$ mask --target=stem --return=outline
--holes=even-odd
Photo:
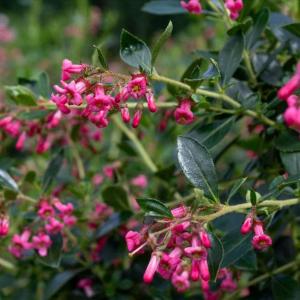
[[[19,193],[21,194],[18,194],[17,198],[21,200],[30,202],[31,203],[35,203],[33,204],[37,203],[37,200],[29,196],[23,195],[25,194]]]
[[[12,270],[15,270],[15,266],[10,262],[2,258],[0,258],[0,265],[5,268]]]
[[[183,89],[188,92],[213,98],[222,100],[232,106],[233,108],[238,109],[243,109],[242,105],[234,99],[229,96],[225,94],[206,90],[199,88],[195,91],[188,85],[179,81],[155,74],[153,74],[150,79],[161,82],[178,87],[179,88]],[[264,123],[268,125],[273,127],[277,127],[277,125],[274,121],[263,115],[251,110],[242,110],[242,112],[246,115],[247,115],[251,116],[260,120]]]
[[[231,206],[223,205],[220,206],[220,210],[216,212],[206,216],[199,216],[195,219],[202,221],[207,222],[213,221],[213,220],[229,213],[230,213],[243,210],[248,209],[252,207],[252,203],[246,203],[242,204],[236,205]],[[266,200],[262,202],[257,205],[258,207],[262,206],[265,207],[269,207],[274,206],[279,208],[280,209],[284,207],[289,206],[296,205],[300,203],[300,201],[297,197],[293,199],[285,200]]]
[[[78,174],[80,179],[83,180],[85,177],[85,172],[84,165],[81,158],[78,150],[71,137],[70,138],[69,136],[68,141],[71,147],[71,151],[73,155],[73,157],[77,166]]]
[[[154,173],[158,171],[158,169],[139,140],[135,134],[127,128],[127,127],[120,119],[117,115],[113,115],[111,118],[115,125],[132,141],[135,146],[137,151],[142,159],[149,169],[150,171]]]
[[[251,82],[255,85],[257,84],[256,76],[254,72],[250,58],[249,52],[245,50],[244,49],[243,55],[246,68],[247,72]]]

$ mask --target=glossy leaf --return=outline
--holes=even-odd
[[[241,270],[244,270],[253,271],[257,270],[257,259],[256,252],[252,249],[251,249],[236,261],[234,265],[237,268]]]
[[[238,180],[234,183],[234,184],[230,191],[227,199],[227,202],[228,204],[233,197],[239,190],[244,183],[246,182],[247,178],[242,178]]]
[[[166,28],[162,34],[160,36],[156,42],[153,48],[152,53],[152,57],[151,64],[154,65],[158,55],[162,47],[171,35],[173,30],[173,26],[172,21],[169,21],[169,22]]]
[[[137,201],[143,211],[152,216],[155,217],[163,218],[164,217],[173,218],[172,214],[168,207],[160,201],[156,199],[150,198],[137,198]]]
[[[280,157],[285,168],[289,175],[294,176],[295,176],[300,173],[300,152],[280,152]]]
[[[50,97],[51,93],[50,82],[48,74],[46,72],[42,72],[39,76],[37,83],[37,88],[39,95],[40,95],[47,99]]]
[[[224,257],[224,249],[222,244],[219,238],[214,234],[210,234],[212,245],[208,252],[208,257],[209,269],[212,281],[215,281],[217,277],[220,268]]]
[[[162,15],[179,14],[183,14],[188,13],[185,9],[184,10],[180,4],[180,1],[174,0],[155,0],[153,1],[148,2],[142,7],[142,11],[147,12],[153,14]]]
[[[0,186],[4,187],[12,191],[17,192],[19,191],[19,189],[17,184],[13,178],[4,170],[0,169]]]
[[[222,83],[223,85],[227,84],[232,77],[239,66],[242,59],[243,52],[244,48],[244,37],[242,33],[238,33],[237,35],[231,36],[219,54],[219,66],[221,73],[222,79]]]
[[[104,68],[102,69],[107,70],[109,68],[105,57],[100,47],[94,46],[96,50],[98,58],[100,65]]]
[[[118,211],[126,210],[130,210],[127,193],[122,186],[118,185],[112,185],[107,187],[103,190],[102,195],[104,202],[106,203]]]
[[[218,201],[218,191],[217,176],[215,170],[214,164],[210,154],[205,146],[202,145],[198,142],[192,138],[188,137],[181,136],[177,138],[178,156],[179,163],[183,172],[187,178],[194,186],[203,190],[206,196],[210,198],[215,201]]]
[[[300,23],[292,23],[294,24],[290,24],[283,26],[283,28],[293,34],[298,37],[300,37]]]
[[[64,156],[64,151],[62,148],[52,159],[48,165],[48,166],[42,180],[42,188],[44,192],[47,191],[50,186],[60,170],[61,167],[63,162]]]
[[[120,55],[123,61],[129,65],[136,68],[140,67],[145,70],[149,72],[151,71],[151,54],[150,50],[144,41],[135,36],[127,31],[123,29],[121,34],[120,49]]]
[[[36,104],[36,98],[32,91],[28,88],[24,86],[19,85],[17,86],[6,86],[5,89],[6,93],[10,100],[12,100],[16,105],[29,106],[35,106]]]
[[[299,152],[300,150],[300,142],[296,133],[292,132],[284,131],[276,138],[274,142],[276,149],[277,149],[282,152]]]

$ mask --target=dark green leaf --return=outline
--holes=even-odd
[[[300,142],[297,134],[292,132],[285,131],[279,135],[275,140],[274,142],[276,149],[277,149],[282,152],[299,152],[300,150]]]
[[[122,186],[118,185],[112,185],[107,187],[103,190],[102,195],[104,202],[106,203],[118,211],[126,210],[130,210],[127,193]]]
[[[60,265],[61,257],[62,253],[63,241],[61,234],[57,234],[55,235],[51,235],[52,244],[50,248],[49,247],[47,256],[43,257],[42,257],[37,254],[38,256],[38,260],[43,264],[53,268],[58,268]]]
[[[242,185],[246,182],[247,178],[242,178],[238,180],[237,180],[234,184],[231,190],[230,191],[230,192],[227,199],[227,203],[229,203],[232,198],[238,191]]]
[[[159,38],[156,42],[153,48],[152,53],[152,58],[151,62],[152,66],[154,65],[158,55],[161,48],[165,43],[171,35],[172,34],[173,26],[172,21],[169,21],[169,22],[166,28],[162,34],[161,34]]]
[[[161,15],[178,14],[183,14],[188,12],[180,6],[180,1],[174,0],[155,0],[153,1],[148,2],[143,6],[142,11],[147,12],[153,14]]]
[[[70,270],[60,273],[56,274],[50,281],[47,285],[46,287],[45,294],[43,300],[48,300],[52,298],[63,286],[80,272],[82,271],[80,270]]]
[[[300,23],[292,23],[294,24],[290,24],[283,26],[283,28],[293,34],[298,37],[300,37]]]
[[[120,55],[123,61],[129,65],[136,68],[142,67],[141,68],[148,72],[151,71],[151,53],[147,45],[142,40],[123,29],[121,34],[120,49]]]
[[[28,88],[24,86],[19,85],[17,86],[6,86],[5,89],[6,93],[10,100],[12,100],[16,105],[29,106],[35,106],[36,104],[36,98],[32,91]]]
[[[292,278],[292,277],[285,275],[278,275],[272,278],[272,291],[274,299],[275,300],[299,300],[300,298],[300,288],[299,283]]]
[[[209,197],[215,201],[218,201],[218,185],[217,176],[215,170],[214,164],[210,154],[206,148],[198,142],[192,138],[182,136],[177,138],[178,155],[178,159],[183,172],[188,179],[194,186],[203,190],[205,195]]]
[[[50,81],[47,73],[43,72],[39,75],[39,77],[37,83],[37,87],[39,94],[40,95],[47,99],[50,97],[51,93],[50,85]]]
[[[190,85],[193,89],[195,89],[201,84],[202,80],[202,78],[200,78],[201,74],[201,66],[203,62],[203,58],[199,58],[197,59],[191,63],[184,73],[181,78],[181,81],[186,83]]]
[[[237,268],[242,270],[246,270],[253,271],[257,270],[257,257],[255,251],[252,249],[251,249],[238,260],[234,265]]]
[[[19,119],[24,120],[30,120],[39,119],[39,120],[44,118],[52,112],[51,110],[34,110],[36,111],[25,112],[21,112],[18,116]]]
[[[247,49],[251,49],[255,44],[260,37],[261,35],[264,31],[268,23],[269,19],[269,10],[265,8],[264,7],[254,19],[254,22],[253,27],[248,33],[245,38],[246,42],[246,47]]]
[[[232,117],[227,119],[214,121],[213,123],[206,125],[207,124],[202,124],[198,125],[191,130],[187,135],[187,136],[192,138],[209,149],[213,148],[216,145],[223,139],[230,130],[232,126],[235,119],[236,118]]]
[[[137,198],[137,201],[140,206],[142,209],[144,211],[150,215],[153,216],[162,218],[165,217],[171,218],[173,217],[171,212],[168,207],[163,204],[163,203],[156,199],[150,198]]]
[[[9,189],[10,190],[15,191],[13,192],[17,192],[19,191],[18,186],[14,179],[4,170],[0,169],[0,186],[2,186]]]
[[[224,250],[221,242],[217,236],[213,234],[211,234],[212,247],[209,249],[208,253],[209,271],[210,269],[211,280],[214,281],[216,280],[217,276],[223,260],[224,254]]]
[[[131,215],[131,213],[127,211],[126,211],[119,213],[115,213],[111,215],[108,219],[101,224],[99,229],[97,229],[95,236],[98,238],[102,237],[118,227],[123,224],[126,223]]]
[[[47,191],[50,186],[57,175],[62,165],[64,157],[64,151],[62,148],[53,158],[48,165],[48,166],[42,180],[42,188],[44,192]]]
[[[227,267],[235,263],[246,253],[252,249],[251,241],[252,237],[251,234],[245,235],[243,235],[236,229],[231,232],[229,232],[221,239],[224,249],[224,258],[222,263],[222,267]]]
[[[103,68],[104,70],[108,70],[109,68],[105,57],[100,47],[94,46],[97,52],[98,59],[100,64]]]
[[[228,30],[227,34],[231,36],[232,35],[234,35],[240,32],[245,33],[246,33],[251,26],[252,24],[252,20],[253,19],[249,18],[244,21],[244,22],[237,25],[233,27],[229,30]]]
[[[222,77],[222,81],[223,85],[227,84],[232,77],[239,66],[242,59],[244,47],[244,36],[240,33],[237,34],[233,36],[232,35],[219,54],[219,66]]]
[[[289,175],[294,176],[298,175],[300,172],[300,152],[280,152],[280,155],[281,159],[286,171],[287,171]]]

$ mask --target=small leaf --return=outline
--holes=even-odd
[[[246,182],[247,178],[242,178],[238,180],[237,180],[230,191],[230,192],[227,199],[227,203],[229,203],[232,198],[238,191],[242,185]]]
[[[2,186],[9,189],[10,190],[15,192],[19,192],[18,186],[14,179],[4,170],[0,169],[0,186]]]
[[[280,157],[285,168],[289,175],[293,176],[297,176],[300,172],[300,152],[280,152]]]
[[[37,87],[39,95],[43,96],[43,97],[48,99],[50,96],[51,95],[50,82],[48,74],[46,72],[42,72],[39,76],[37,83]]]
[[[205,146],[196,141],[192,138],[182,136],[177,138],[178,153],[178,157],[179,163],[184,173],[187,178],[194,186],[203,190],[205,195],[209,197],[215,201],[218,201],[218,189],[217,178],[213,161],[210,154]]]
[[[280,274],[281,275],[274,276],[272,279],[272,291],[274,299],[275,300],[296,300],[300,299],[300,288],[299,283],[289,276]]]
[[[135,36],[127,31],[123,29],[121,34],[120,49],[120,55],[122,60],[129,65],[136,68],[140,67],[149,73],[151,70],[151,54],[150,50],[144,41]]]
[[[97,52],[98,59],[100,64],[103,68],[104,70],[108,70],[109,68],[105,57],[100,47],[94,46]]]
[[[45,293],[43,300],[50,300],[64,285],[82,271],[83,270],[68,270],[70,271],[65,271],[61,273],[56,274],[50,281],[46,286]]]
[[[42,257],[37,254],[38,256],[38,260],[43,264],[53,268],[58,268],[60,265],[62,251],[63,243],[63,239],[60,233],[55,235],[51,235],[52,244],[50,248],[49,247],[47,256],[43,257]]]
[[[17,86],[6,86],[5,89],[7,95],[16,105],[31,106],[36,106],[36,98],[32,91],[28,88],[24,86],[19,85]]]
[[[181,6],[180,1],[174,0],[156,0],[148,2],[143,6],[142,11],[153,14],[160,15],[180,14],[182,14],[189,13]]]
[[[290,24],[283,26],[284,29],[288,31],[294,35],[298,37],[300,37],[300,23],[292,23],[294,24]]]
[[[48,190],[54,179],[57,175],[62,165],[64,157],[64,151],[62,148],[54,157],[50,162],[43,177],[42,182],[42,188],[44,192]]]
[[[268,9],[265,8],[260,11],[260,12],[254,20],[253,28],[247,33],[245,38],[246,42],[246,48],[249,49],[253,48],[253,47],[261,35],[264,31],[268,23],[270,14]]]
[[[164,217],[173,218],[172,214],[168,207],[163,204],[163,203],[156,199],[150,198],[137,198],[137,201],[141,208],[147,213],[152,216],[163,218]]]
[[[227,84],[232,77],[239,66],[242,59],[243,52],[244,48],[244,37],[242,33],[238,33],[237,35],[231,36],[219,54],[219,66],[222,77],[222,83],[223,85]]]
[[[166,28],[162,34],[161,34],[159,38],[156,42],[153,48],[152,53],[152,58],[151,62],[152,66],[154,65],[158,55],[161,48],[165,43],[171,35],[173,30],[173,26],[172,21],[169,21],[169,22]]]
[[[296,133],[289,131],[285,131],[279,135],[275,140],[274,142],[276,149],[277,149],[282,152],[299,152],[300,150],[300,142]]]
[[[122,186],[118,185],[112,185],[110,186],[109,186],[103,190],[102,195],[104,202],[106,203],[118,211],[130,210],[127,193]]]
[[[209,272],[210,270],[211,280],[215,281],[222,263],[224,255],[224,251],[223,246],[220,240],[216,235],[212,234],[210,234],[212,245],[208,252]]]

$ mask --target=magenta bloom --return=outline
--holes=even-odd
[[[250,232],[252,230],[253,222],[253,218],[252,216],[248,216],[245,220],[243,224],[242,225],[240,230],[242,234],[246,234]]]
[[[147,78],[142,74],[133,74],[132,77],[131,81],[128,82],[127,87],[127,92],[129,96],[135,99],[137,99],[141,98],[145,96],[147,91]]]
[[[52,218],[49,218],[48,222],[45,226],[46,231],[52,234],[56,234],[60,232],[61,232],[61,231],[64,226],[62,223],[55,219],[56,218],[50,217]]]
[[[188,2],[182,1],[180,1],[181,6],[189,12],[193,14],[201,14],[202,12],[202,7],[200,2],[198,1],[200,0],[189,0]]]
[[[300,88],[300,62],[297,66],[297,69],[295,75],[278,91],[277,95],[279,99],[283,100],[287,100],[296,90]]]
[[[160,258],[157,253],[153,253],[150,260],[148,265],[144,273],[143,279],[145,283],[149,284],[151,283],[158,268],[160,260]]]
[[[176,272],[173,273],[172,280],[171,280],[174,287],[175,287],[178,292],[183,292],[187,290],[190,286],[189,275],[188,271],[185,270],[179,274]]]
[[[135,231],[129,231],[125,236],[125,238],[128,250],[130,252],[134,251],[137,248],[142,244],[142,237],[140,233]]]
[[[21,255],[22,257],[24,251],[31,249],[32,247],[31,243],[29,242],[30,234],[31,234],[29,230],[25,230],[21,235],[15,234],[12,239],[12,243],[10,247],[9,248],[9,252],[17,258],[21,258]]]
[[[89,278],[81,278],[77,285],[79,289],[80,288],[83,289],[84,292],[87,297],[90,298],[94,296],[94,292],[92,288],[93,284],[93,281]]]
[[[157,272],[165,279],[170,279],[170,278],[172,274],[175,270],[181,261],[180,256],[181,258],[182,252],[182,251],[179,247],[175,247],[169,254],[163,253],[162,255],[159,266]]]
[[[37,235],[33,236],[32,241],[32,247],[38,251],[39,255],[43,257],[46,256],[47,256],[49,246],[50,247],[52,243],[52,242],[49,235],[41,232]]]
[[[2,215],[0,218],[0,237],[3,237],[7,235],[9,231],[9,219],[7,215]]]
[[[26,132],[22,132],[19,136],[16,144],[16,149],[20,151],[23,150],[25,142],[27,138],[27,136]]]
[[[271,237],[265,234],[263,229],[263,225],[261,222],[257,222],[254,226],[254,230],[255,234],[252,240],[252,244],[254,248],[258,250],[262,250],[266,249],[272,245],[272,241]]]
[[[133,118],[132,125],[133,128],[137,128],[139,125],[141,121],[142,115],[142,110],[138,109],[134,114]]]
[[[47,201],[43,200],[42,200],[39,205],[38,213],[39,217],[43,219],[47,219],[54,216],[54,209]]]
[[[193,112],[191,111],[192,101],[189,99],[183,99],[181,102],[179,107],[177,107],[174,113],[174,116],[177,123],[182,125],[186,125],[190,124],[195,120]]]
[[[64,58],[62,65],[62,71],[61,78],[63,81],[68,80],[71,78],[72,74],[78,74],[82,72],[86,69],[86,65],[80,64],[73,64],[71,60],[65,59]]]
[[[244,8],[243,0],[225,0],[225,5],[230,12],[230,17],[232,20],[236,20],[239,16],[240,11]]]
[[[131,180],[131,184],[137,187],[143,188],[143,189],[147,187],[148,185],[148,180],[146,176],[142,174],[140,175],[139,175]]]
[[[129,123],[131,118],[130,115],[129,110],[127,106],[126,106],[122,108],[121,109],[121,116],[124,123]]]
[[[201,230],[199,235],[200,237],[201,244],[206,248],[211,248],[211,241],[209,236],[207,232],[203,230]]]
[[[187,212],[187,210],[186,206],[182,205],[180,205],[180,206],[171,210],[171,212],[174,218],[184,218],[182,217],[186,216]]]

